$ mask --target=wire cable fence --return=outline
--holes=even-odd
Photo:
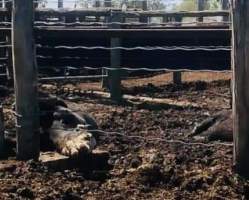
[[[231,72],[231,70],[222,70],[202,69],[194,70],[190,68],[185,68],[182,66],[171,66],[170,68],[166,67],[156,67],[158,68],[150,67],[140,67],[114,66],[116,67],[108,66],[81,66],[61,66],[57,68],[64,71],[64,76],[48,77],[44,77],[39,80],[44,81],[55,80],[86,79],[90,79],[103,78],[107,76],[102,74],[96,75],[98,74],[87,76],[82,76],[78,75],[74,76],[70,75],[71,70],[100,71],[104,70],[109,71],[136,71],[159,72],[197,72],[195,71],[204,72]],[[211,52],[216,52],[220,51],[231,52],[231,46],[146,46],[126,47],[120,46],[116,47],[96,46],[63,46],[65,45],[51,46],[37,44],[36,48],[52,49],[57,50],[59,49],[64,50],[73,50],[75,51],[80,50],[95,51],[93,50],[112,51],[120,50],[127,51],[152,51],[153,53],[157,53],[157,51],[162,51],[164,52],[173,51],[190,52],[188,51]],[[84,61],[84,57],[78,56],[60,56],[59,59],[71,59],[73,60],[78,59]],[[37,54],[36,58],[41,59],[53,59],[53,56],[46,56]],[[53,68],[55,67],[49,66],[42,66],[38,69],[44,70]],[[11,48],[11,45],[1,45],[0,48]],[[1,57],[0,60],[5,61],[7,60],[7,57]],[[193,68],[198,68],[197,66]]]
[[[157,53],[157,51],[180,51],[184,52],[193,51],[213,52],[220,51],[226,51],[231,52],[231,46],[160,46],[148,47],[150,46],[144,47],[140,46],[134,47],[125,47],[121,46],[117,47],[92,46],[91,47],[87,46],[52,46],[54,47],[43,46],[38,44],[37,47],[48,49],[47,48],[61,49],[78,50],[85,50],[92,51],[96,50],[111,51],[121,50],[128,51],[152,51],[152,53]],[[59,80],[66,79],[64,80],[74,79],[74,77],[70,75],[69,71],[74,69],[83,70],[93,70],[100,71],[104,70],[109,71],[128,71],[133,72],[137,71],[158,72],[193,72],[197,71],[204,72],[230,72],[230,70],[212,70],[208,69],[196,70],[180,67],[175,66],[170,68],[164,67],[160,67],[156,68],[152,67],[151,68],[147,67],[137,67],[115,66],[116,67],[108,66],[99,66],[101,67],[95,66],[94,67],[88,66],[75,66],[77,67],[69,66],[65,66],[64,69],[65,76],[61,76],[46,78],[46,77],[39,79],[43,81],[55,80]],[[61,57],[61,59],[82,59],[79,57],[73,57],[68,56],[64,57]],[[87,76],[75,76],[75,79],[87,79]],[[38,55],[38,58],[44,58],[42,59],[51,58],[51,59],[54,57],[49,57]],[[88,76],[93,78],[97,78],[97,76]],[[98,77],[101,78],[106,77],[103,75]]]

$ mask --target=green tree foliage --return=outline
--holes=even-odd
[[[46,7],[48,3],[48,1],[46,0],[36,0],[36,2],[39,8],[40,7]]]
[[[183,0],[179,1],[173,0],[148,0],[148,9],[151,10],[164,10],[168,8],[168,7],[173,9],[174,10],[189,11],[193,10],[197,10],[197,0]],[[112,0],[112,4],[114,7],[118,7],[122,5],[124,3],[126,4],[128,8],[141,8],[142,6],[142,1],[140,0],[137,1],[133,0]],[[209,9],[213,10],[218,9],[220,8],[221,2],[223,0],[205,0],[205,10],[209,10]],[[92,5],[93,6],[95,1],[82,0],[78,0],[76,4],[80,7],[86,7],[86,8]],[[100,0],[101,2],[101,6],[105,6],[103,5],[104,0]]]
[[[166,7],[163,1],[161,0],[152,0],[148,1],[148,9],[151,10],[164,10]]]
[[[208,7],[207,9],[214,10],[220,9],[222,2],[222,0],[209,0]]]
[[[198,10],[197,1],[198,0],[182,0],[182,2],[180,4],[176,5],[175,10],[188,11]],[[207,10],[216,10],[220,8],[221,2],[223,0],[205,0],[204,5],[204,9]]]
[[[197,9],[197,0],[183,0],[182,3],[181,3],[177,5],[176,4],[175,10],[186,11],[198,10]]]
[[[112,6],[118,8],[119,8],[124,4],[126,4],[128,8],[135,8],[137,9],[142,8],[142,4],[143,4],[142,0],[134,1],[136,0],[112,0]],[[164,3],[164,0],[148,0],[148,9],[151,10],[164,10],[166,7]],[[87,8],[91,6],[94,6],[94,0],[93,1],[83,0],[78,0],[77,3],[77,7],[82,7]],[[101,7],[104,6],[104,0],[100,0],[101,3],[100,4]],[[173,0],[169,0],[171,1]]]

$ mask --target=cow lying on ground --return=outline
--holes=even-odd
[[[96,138],[95,140],[97,126],[96,122],[89,116],[78,112],[74,112],[68,108],[65,102],[55,97],[50,96],[45,94],[40,94],[39,102],[40,112],[40,121],[41,143],[41,149],[46,149],[48,146],[54,148],[58,152],[64,155],[71,157],[76,157],[82,154],[90,153],[94,149],[96,145]]]
[[[216,140],[225,141],[229,141],[227,142],[233,141],[233,125],[232,114],[232,110],[225,110],[211,117],[210,117],[199,124],[196,125],[191,134],[196,140],[207,141],[212,141]]]
[[[96,145],[96,141],[90,129],[96,129],[96,125],[95,121],[88,116],[78,114],[73,112],[69,109],[61,106],[56,106],[54,114],[54,118],[52,126],[44,130],[43,134],[47,134],[50,140],[56,148],[57,151],[62,154],[70,157],[75,156],[79,156],[80,154],[89,153],[94,149]]]

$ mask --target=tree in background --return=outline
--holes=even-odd
[[[161,0],[152,0],[148,1],[148,10],[162,10],[166,9],[166,7],[165,3]]]
[[[222,4],[222,0],[209,0],[208,7],[207,5],[208,8],[206,9],[212,10],[216,10],[220,9]]]
[[[127,8],[131,8],[142,9],[142,0],[113,0],[111,1],[112,7],[119,8],[120,8],[125,4]],[[166,7],[165,0],[144,0],[147,1],[148,6],[148,10],[164,10]],[[85,8],[94,7],[95,3],[96,0],[91,1],[87,0],[77,0],[77,7]],[[100,0],[100,6],[103,7],[104,7],[104,0]],[[173,0],[166,0],[166,2],[172,1]],[[109,1],[111,0],[107,0]]]
[[[36,0],[37,7],[45,8],[48,2],[47,0]]]
[[[198,3],[197,0],[182,0],[182,2],[180,4],[176,5],[175,10],[188,11],[198,10],[197,3]],[[205,10],[216,10],[220,8],[222,0],[207,0],[203,3],[205,4],[204,6]]]

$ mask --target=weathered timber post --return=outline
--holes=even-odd
[[[58,0],[58,8],[63,8],[64,7],[63,2],[64,4],[63,0]]]
[[[108,81],[108,77],[102,77],[101,86],[103,89],[108,89],[109,86]],[[103,76],[107,75],[107,70],[103,68],[102,70],[102,74]]]
[[[13,69],[12,56],[12,52],[11,47],[7,47],[5,52],[5,56],[7,59],[7,77],[9,81],[9,82],[13,82]],[[8,13],[5,20],[8,22],[12,21],[11,20],[11,13],[10,15],[12,8],[12,2],[8,2],[3,6],[8,9]],[[11,45],[11,34],[10,36],[8,32],[5,39],[7,45]]]
[[[81,16],[78,18],[80,22],[85,22],[86,20],[86,16]]]
[[[6,51],[6,48],[0,48],[0,57],[5,57],[6,56],[6,52],[5,54]],[[0,37],[0,41],[2,42],[5,41],[5,36],[1,35]],[[3,0],[1,0],[0,3],[0,8],[4,8],[4,4]],[[0,16],[0,21],[3,22],[5,21],[5,17],[4,16]],[[7,72],[7,67],[5,62],[4,65],[5,69]]]
[[[169,22],[169,18],[164,16],[163,18],[162,16],[162,23],[168,23]]]
[[[13,80],[13,71],[12,56],[12,52],[11,47],[7,47],[5,53],[5,55],[7,59],[7,69],[6,67],[7,73],[7,77],[10,82],[14,81]],[[12,36],[8,35],[6,37],[6,44],[10,45],[11,43],[11,37]]]
[[[172,17],[164,16],[162,18],[162,22],[165,23],[172,22]],[[164,26],[165,26],[165,25],[164,24]]]
[[[63,9],[64,5],[64,0],[58,0],[58,2],[56,3],[58,3],[57,7],[59,8],[57,9]],[[64,18],[60,16],[58,19],[61,21],[64,21]]]
[[[109,86],[109,84],[108,77],[104,77],[102,78],[101,87],[105,89],[110,89]],[[106,8],[110,8],[112,4],[111,0],[104,0],[104,7]],[[107,17],[106,17],[105,21],[108,23],[111,23],[112,21],[111,15]],[[108,73],[106,69],[102,69],[102,75],[107,75]],[[111,28],[111,25],[109,25],[109,28]]]
[[[233,24],[233,52],[232,56],[233,82],[233,109],[234,131],[234,162],[236,170],[239,174],[249,178],[249,154],[248,156],[249,148],[249,84],[249,39],[249,1],[241,0],[233,1],[233,10],[232,14]]]
[[[86,16],[84,15],[83,17],[82,15],[78,17],[78,20],[81,22],[85,22],[86,20]],[[87,7],[88,5],[88,1],[86,6],[85,3],[83,6]]]
[[[110,53],[111,59],[110,57],[111,68],[115,68],[115,70],[108,70],[108,78],[109,86],[111,97],[111,99],[118,102],[120,101],[122,97],[121,88],[121,73],[119,69],[121,65],[121,50],[119,49],[112,49]],[[116,37],[112,37],[110,43],[111,48],[119,47],[122,45],[121,40],[120,38]],[[118,12],[113,12],[111,16],[111,22],[122,22],[122,17],[120,13]],[[120,25],[116,24],[112,24],[109,26],[113,29],[117,29],[120,28]]]
[[[38,8],[39,4],[39,1],[35,0],[33,0],[33,6],[35,9]]]
[[[111,8],[112,6],[112,0],[104,0],[104,7],[107,8]]]
[[[175,71],[177,72],[173,72],[173,83],[176,84],[181,84],[182,82],[182,73],[179,71]],[[177,26],[181,26],[182,18],[181,16],[176,16],[175,18],[175,22],[177,22]]]
[[[222,10],[229,10],[229,0],[222,0]],[[223,22],[228,22],[229,20],[229,16],[223,16]]]
[[[72,14],[68,14],[70,15],[66,15],[65,18],[65,23],[66,23],[70,24],[68,25],[71,26],[70,23],[76,22],[76,17]]]
[[[101,1],[97,0],[95,2],[95,7],[97,10],[100,6],[100,2]],[[96,21],[99,22],[100,21],[100,17],[98,16],[96,16]]]
[[[4,7],[10,10],[12,9],[13,2],[11,1],[9,1],[5,0],[7,1],[4,0]]]
[[[33,159],[38,159],[39,155],[39,143],[40,139],[39,130],[39,110],[37,96],[37,68],[36,64],[33,38],[33,1],[27,0],[14,0],[12,15],[12,43],[14,74],[15,93],[16,101],[16,105],[17,121],[16,119],[17,127],[17,158],[22,160]]]
[[[197,0],[197,7],[198,11],[203,11],[205,8],[205,2],[204,1],[206,0]],[[197,20],[199,22],[203,22],[203,17],[198,17]]]
[[[40,4],[37,0],[32,0],[34,1],[33,5],[34,9],[35,10],[39,8]],[[41,20],[40,15],[41,14],[36,13],[35,12],[34,21],[41,21],[40,18]]]
[[[176,71],[178,72],[173,72],[173,83],[176,84],[181,84],[182,82],[182,75],[180,71]]]
[[[144,0],[140,3],[142,3],[142,9],[143,11],[147,11],[148,9],[147,0]],[[148,17],[144,16],[141,16],[139,19],[140,22],[142,23],[146,23],[147,25],[148,21]]]
[[[3,108],[1,104],[0,106],[0,157],[4,156],[4,151],[5,145],[4,147],[5,143],[4,136],[4,130],[5,132],[4,127],[4,121]]]

